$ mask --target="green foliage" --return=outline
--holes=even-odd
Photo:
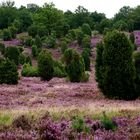
[[[89,80],[90,75],[89,71],[85,71],[85,74],[84,72],[81,78],[81,82],[88,82]]]
[[[3,32],[3,39],[4,41],[8,41],[12,39],[11,33],[10,33],[9,29],[4,29]]]
[[[32,65],[32,60],[30,56],[28,56],[30,55],[26,56],[25,61],[25,63]]]
[[[86,35],[82,40],[82,47],[85,48],[89,48],[90,50],[90,42],[91,44],[90,40],[90,36]]]
[[[75,32],[76,34],[76,38],[78,42],[79,45],[83,44],[82,43],[83,37],[84,39],[84,34],[80,28],[78,30],[77,28]]]
[[[116,31],[112,31],[114,32],[109,32],[105,37],[104,42],[103,61],[104,72],[102,73],[103,79],[103,92],[107,97],[111,98],[115,98],[129,100],[135,99],[137,96],[134,89],[135,69],[134,64],[132,60],[132,51],[133,53],[132,47],[128,39],[125,35],[126,34]]]
[[[19,64],[23,65],[26,61],[26,56],[24,54],[20,53],[19,58]]]
[[[11,34],[11,36],[13,39],[16,38],[17,29],[13,26],[12,26],[8,27],[8,28]]]
[[[104,46],[102,42],[101,42],[97,44],[96,49],[96,54],[97,54],[96,59],[95,70],[96,80],[98,83],[98,85],[102,91],[103,87],[103,77],[104,79],[103,75],[104,71],[103,56]]]
[[[70,81],[73,82],[80,82],[85,71],[85,67],[83,59],[80,55],[81,54],[78,54],[75,50],[71,49],[67,49],[64,54],[64,60],[66,64],[66,71],[68,75]]]
[[[54,63],[54,71],[53,76],[56,77],[61,77],[59,78],[63,77],[67,77],[66,76],[65,66],[59,61],[55,60]]]
[[[101,122],[103,126],[106,130],[113,130],[114,131],[117,127],[115,123],[114,124],[113,120],[107,117],[105,113],[101,121]]]
[[[36,45],[33,45],[32,48],[32,55],[33,57],[37,57],[38,55],[38,50]]]
[[[67,45],[66,41],[62,41],[60,45],[61,49],[61,52],[64,53],[65,51],[68,47],[67,48],[68,43]]]
[[[136,91],[139,96],[140,94],[140,52],[135,52],[133,55],[135,65],[136,71],[135,85]]]
[[[17,84],[18,82],[18,75],[17,66],[14,64],[16,63],[14,63],[8,59],[3,60],[0,64],[0,84],[4,84],[2,83],[9,84]]]
[[[35,44],[37,47],[38,48],[42,48],[42,43],[41,38],[37,35],[35,38]]]
[[[47,80],[48,81],[52,79],[53,78],[54,68],[53,63],[53,59],[50,53],[45,50],[42,50],[39,55],[38,60],[38,71],[40,76],[42,80]]]
[[[91,29],[89,25],[89,24],[84,23],[82,26],[82,28],[81,28],[84,34],[91,36]]]
[[[5,45],[2,43],[0,43],[0,50],[1,54],[4,54],[5,52]]]
[[[90,127],[86,125],[86,124],[83,119],[84,118],[77,117],[73,117],[72,126],[73,129],[79,133],[83,132],[88,133],[90,132]]]
[[[22,73],[21,71],[22,76],[27,77],[38,77],[39,76],[38,72],[38,68],[34,67],[29,64],[24,64],[23,66]]]
[[[91,51],[89,49],[85,48],[82,53],[83,61],[84,59],[85,69],[86,71],[90,71],[90,55],[89,51]]]
[[[47,37],[45,41],[45,42],[49,48],[54,48],[56,44],[56,38],[52,35],[51,35]]]
[[[113,26],[113,28],[118,30],[121,31],[127,31],[128,29],[128,25],[125,21],[121,20],[117,21]]]
[[[135,38],[134,33],[131,33],[130,36],[130,40],[132,43],[133,45],[135,42]]]
[[[12,46],[9,47],[7,47],[5,51],[5,57],[8,58],[9,58],[9,60],[13,61],[17,66],[19,63],[19,57],[20,53],[18,47]]]
[[[33,41],[32,37],[29,36],[28,38],[25,38],[24,43],[24,45],[28,46],[32,46],[33,45]]]

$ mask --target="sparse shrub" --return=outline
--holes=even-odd
[[[82,74],[83,75],[85,71],[85,67],[83,59],[76,51],[71,49],[67,49],[64,54],[64,60],[66,64],[66,71],[68,75],[70,81],[73,82],[80,82],[82,78]]]
[[[85,69],[86,71],[90,71],[90,55],[89,51],[91,51],[89,49],[85,48],[82,53],[83,61],[84,59]]]
[[[83,132],[88,133],[90,133],[90,127],[85,124],[87,123],[85,123],[83,118],[78,117],[74,117],[72,123],[72,128],[79,133]]]
[[[103,78],[104,72],[103,57],[104,46],[102,42],[101,42],[97,44],[96,47],[96,54],[97,52],[96,59],[95,70],[96,80],[98,83],[99,88],[102,90],[103,90],[103,80],[104,76]]]
[[[89,80],[90,75],[89,71],[85,71],[85,73],[83,73],[81,80],[81,82],[88,82]]]
[[[85,48],[89,48],[90,50],[90,36],[86,35],[82,40],[82,47]]]
[[[12,125],[16,128],[21,128],[23,130],[27,130],[31,129],[31,123],[27,117],[23,115],[20,116],[13,120]]]
[[[34,42],[37,47],[38,48],[42,48],[42,43],[41,38],[37,35],[35,38],[35,42]]]
[[[61,77],[59,78],[63,77],[66,77],[66,73],[64,65],[59,61],[55,60],[54,63],[54,71],[53,76],[56,77]]]
[[[68,34],[71,38],[72,40],[76,40],[76,34],[74,29],[70,29],[72,30],[69,30]]]
[[[135,85],[136,91],[139,96],[140,94],[140,52],[135,52],[133,55],[135,65],[136,71]]]
[[[4,29],[3,32],[3,39],[4,41],[8,41],[12,39],[10,31],[8,29]]]
[[[68,48],[67,45],[66,41],[62,41],[60,45],[61,48],[61,52],[64,53],[67,48]]]
[[[89,25],[89,24],[84,23],[82,26],[82,30],[84,34],[91,36],[91,29]]]
[[[23,65],[26,61],[26,56],[25,55],[21,53],[19,56],[19,64]]]
[[[13,62],[8,59],[4,59],[6,60],[2,60],[2,62],[0,64],[0,84],[4,84],[2,83],[9,84],[17,84],[18,82],[18,74],[17,67],[14,62]]]
[[[29,64],[24,64],[23,66],[22,73],[21,71],[22,76],[27,77],[38,77],[39,76],[38,72],[38,68],[34,67]]]
[[[102,73],[103,77],[103,94],[110,98],[115,98],[129,100],[135,99],[137,96],[135,92],[134,87],[135,69],[134,64],[132,60],[132,51],[133,53],[132,47],[129,40],[128,39],[125,35],[126,34],[116,31],[112,31],[114,32],[109,32],[105,37],[104,42],[103,61],[104,72]]]
[[[43,49],[39,55],[38,60],[38,71],[40,76],[42,80],[47,80],[48,81],[52,79],[53,78],[54,68],[53,63],[53,59],[50,53],[45,50],[44,51]]]
[[[5,50],[5,45],[2,43],[0,43],[0,50],[1,54],[3,54],[4,56]]]
[[[38,55],[38,50],[36,45],[33,45],[32,48],[32,55],[33,57],[37,57]]]
[[[101,122],[103,126],[103,128],[105,128],[107,130],[113,130],[114,131],[117,127],[117,126],[114,122],[113,120],[106,116],[106,114],[103,114],[103,118],[102,118]]]
[[[5,51],[5,57],[8,58],[9,58],[9,60],[13,61],[17,66],[19,63],[19,57],[20,53],[18,48],[14,46],[10,46],[12,47],[7,47]]]

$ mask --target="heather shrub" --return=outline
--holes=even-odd
[[[4,29],[3,32],[3,36],[2,36],[4,41],[8,41],[12,39],[11,34],[9,30],[10,29]]]
[[[84,23],[82,26],[82,28],[81,28],[84,34],[91,36],[91,32],[92,34],[91,29],[89,25],[89,24]]]
[[[34,67],[29,64],[24,64],[23,66],[22,73],[21,71],[22,76],[27,77],[38,77],[39,76],[38,72],[38,68]]]
[[[42,43],[41,38],[37,35],[35,38],[35,42],[34,43],[37,47],[38,48],[42,48]]]
[[[54,71],[53,76],[56,77],[61,77],[59,78],[63,77],[66,77],[66,73],[64,65],[59,61],[55,60],[54,63]]]
[[[19,64],[23,65],[26,61],[26,56],[24,54],[20,53],[19,58]]]
[[[32,55],[33,57],[37,57],[38,55],[38,50],[36,45],[33,45],[32,48]]]
[[[14,119],[12,123],[13,127],[17,128],[21,128],[23,130],[27,130],[31,129],[31,123],[27,117],[23,115],[20,116],[15,119]]]
[[[3,60],[0,64],[0,84],[4,84],[2,83],[9,84],[17,84],[18,82],[18,72],[17,67],[14,62],[13,62],[8,59]]]
[[[5,50],[5,45],[2,43],[0,43],[0,50],[1,54],[3,54],[4,56]]]
[[[82,47],[85,48],[89,48],[90,50],[90,36],[86,35],[82,40]]]
[[[103,57],[104,46],[102,42],[101,42],[97,44],[96,47],[96,55],[97,53],[96,58],[95,71],[96,81],[98,82],[98,86],[99,86],[102,91],[103,89],[103,85],[104,87],[103,82],[103,80],[104,76],[103,78],[104,72]]]
[[[45,50],[42,50],[38,57],[38,68],[39,76],[40,76],[42,80],[47,80],[48,81],[52,79],[53,78],[54,68],[53,63],[53,59],[50,53]]]
[[[67,48],[68,48],[67,45],[66,41],[62,41],[60,45],[61,48],[61,52],[64,53]]]
[[[84,59],[85,69],[86,71],[90,71],[90,56],[89,49],[85,48],[82,53],[83,61]]]
[[[109,32],[105,37],[104,42],[103,61],[104,72],[103,73],[103,94],[110,98],[115,98],[129,100],[135,99],[137,96],[134,89],[135,69],[134,64],[132,60],[132,51],[133,53],[132,47],[128,39],[125,35],[126,34],[116,31],[112,31],[114,32]]]
[[[19,57],[20,53],[18,48],[14,46],[10,46],[12,47],[7,47],[5,51],[5,57],[8,58],[9,58],[9,60],[13,61],[17,66],[19,63]]]
[[[70,81],[73,82],[80,82],[82,78],[82,74],[83,75],[85,71],[85,67],[83,59],[76,51],[71,49],[67,49],[64,54],[64,60],[66,64],[66,71],[68,75]]]
[[[133,55],[134,61],[136,72],[135,85],[136,91],[139,96],[140,94],[140,52],[135,52]]]

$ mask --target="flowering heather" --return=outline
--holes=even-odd
[[[17,39],[14,39],[10,41],[3,41],[2,43],[6,44],[4,45],[7,46],[20,46],[21,45],[21,41]]]

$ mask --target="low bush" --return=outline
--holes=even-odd
[[[25,55],[21,53],[19,56],[19,64],[23,65],[26,61],[26,56]]]
[[[53,78],[54,68],[53,59],[51,54],[46,50],[42,50],[39,55],[38,58],[38,68],[39,76],[40,76],[42,80],[47,80],[48,81],[52,79]]]
[[[59,61],[54,61],[54,71],[53,76],[56,77],[61,77],[59,78],[63,77],[67,77],[66,76],[65,66]]]
[[[25,59],[25,63],[32,65],[32,60],[30,56],[28,54]]]
[[[8,59],[4,59],[6,60],[2,60],[0,64],[0,84],[4,84],[2,83],[9,84],[17,84],[18,82],[18,72],[17,67],[14,62],[13,62]]]
[[[85,73],[83,73],[81,80],[81,82],[88,82],[89,80],[90,75],[89,71],[85,71]]]
[[[1,54],[3,54],[4,56],[5,50],[5,45],[2,43],[0,43],[0,50]]]
[[[68,48],[67,45],[66,41],[62,41],[60,45],[61,48],[61,52],[64,53],[67,48]]]
[[[4,29],[3,31],[3,35],[2,36],[4,41],[8,41],[12,39],[11,33],[10,33],[9,29]]]
[[[80,54],[78,54],[75,50],[71,49],[67,49],[64,54],[64,59],[66,66],[66,71],[68,75],[70,81],[73,82],[80,82],[82,79],[82,77],[85,71],[85,67],[83,59]]]
[[[38,77],[39,76],[38,72],[38,68],[34,67],[29,64],[24,64],[23,66],[22,73],[21,71],[22,76],[27,77]]]
[[[82,47],[85,48],[89,48],[90,50],[90,42],[91,44],[90,40],[90,36],[87,35],[86,34],[82,40]]]
[[[18,48],[15,46],[10,46],[6,48],[5,53],[5,57],[8,58],[9,58],[9,60],[13,61],[17,66],[19,63],[19,57],[20,53]]]
[[[85,48],[82,53],[83,61],[84,59],[85,69],[86,71],[90,71],[90,50],[86,48]]]
[[[33,57],[37,57],[38,55],[38,49],[36,45],[33,45],[32,48],[32,55]]]

